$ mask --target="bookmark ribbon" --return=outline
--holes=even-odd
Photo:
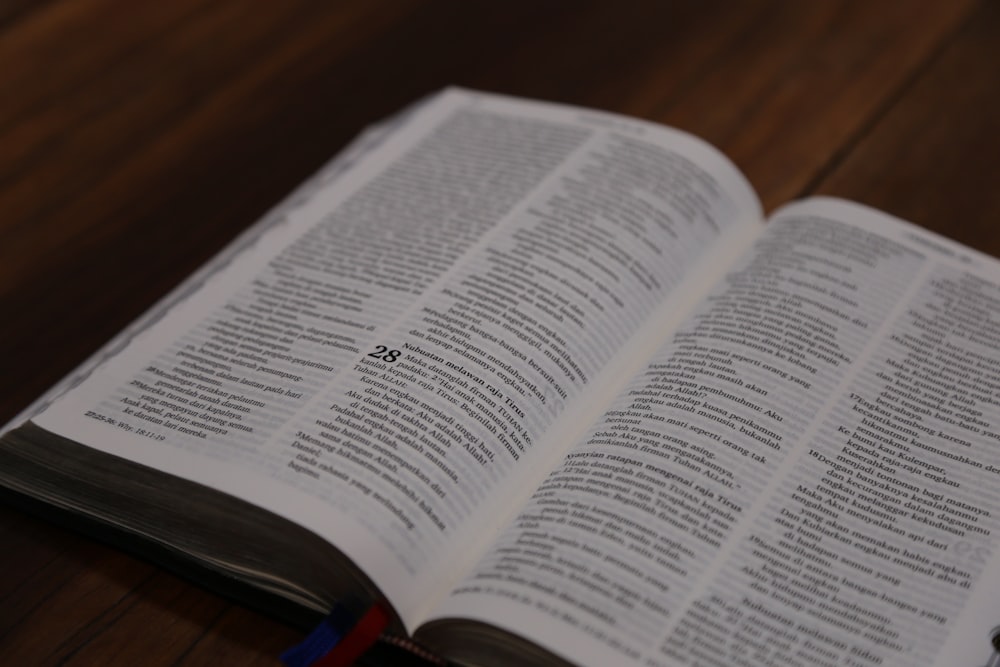
[[[279,658],[288,667],[349,667],[367,650],[375,643],[389,624],[390,618],[388,611],[380,605],[375,605],[370,608],[358,619],[346,608],[338,604],[325,619],[299,644],[285,651]]]

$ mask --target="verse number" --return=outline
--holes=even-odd
[[[389,363],[396,361],[402,354],[399,350],[390,350],[386,345],[377,345],[374,352],[368,354],[367,356],[373,357]]]

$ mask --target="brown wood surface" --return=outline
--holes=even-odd
[[[769,209],[788,199],[816,192],[858,199],[1000,257],[1000,4],[962,0],[943,2],[882,1],[752,2],[502,2],[172,0],[168,3],[109,0],[1,0],[0,5],[0,314],[0,422],[6,421],[238,233],[364,127],[422,95],[451,84],[599,107],[677,125],[715,143],[743,168]],[[145,562],[7,507],[0,507],[0,663],[14,665],[270,665],[301,633],[187,583]]]

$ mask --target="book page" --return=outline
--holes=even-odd
[[[275,227],[284,224],[292,211],[308,202],[321,188],[328,187],[336,179],[341,177],[384,140],[405,117],[409,110],[405,110],[388,120],[367,128],[346,147],[283,201],[229,243],[208,262],[186,278],[166,295],[71,372],[16,415],[7,423],[0,426],[0,436],[42,412],[59,397],[85,380],[93,371],[128,345],[135,336],[144,331],[161,319],[175,306],[199,291],[207,280],[227,267],[233,259],[256,244],[263,236]]]
[[[317,192],[278,226],[36,420],[41,426],[92,446],[239,496],[308,527],[343,550],[386,592],[405,622],[412,622],[453,554],[482,539],[484,527],[510,500],[511,479],[534,475],[551,424],[580,403],[610,364],[709,253],[759,224],[759,205],[745,181],[722,156],[696,139],[657,126],[599,113],[452,90],[425,104],[399,132],[343,177]]]
[[[541,486],[511,526],[436,615],[491,621],[574,661],[599,664],[686,665],[985,665],[1000,611],[990,573],[1000,571],[993,549],[1000,506],[1000,269],[995,261],[860,206],[821,198],[790,206],[776,214],[752,252],[741,261]]]

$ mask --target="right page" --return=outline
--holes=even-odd
[[[991,633],[1000,623],[1000,602],[986,572],[1000,573],[992,555],[1000,498],[1000,263],[868,208],[831,199],[812,199],[779,210],[758,243],[680,328],[544,484],[470,577],[455,590],[436,619],[467,618],[490,622],[580,664],[731,665],[980,665],[989,662]]]

